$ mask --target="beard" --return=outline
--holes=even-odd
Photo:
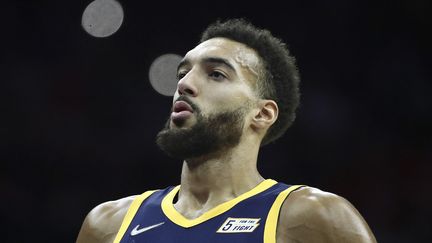
[[[193,104],[187,99],[182,99],[187,101],[194,109],[194,113],[197,117],[196,122],[191,128],[170,128],[170,118],[166,123],[165,128],[158,133],[156,138],[156,142],[160,149],[166,153],[170,157],[184,160],[198,158],[222,152],[239,144],[242,135],[244,124],[244,118],[247,110],[247,106],[241,107],[235,110],[223,112],[204,117],[197,106]]]

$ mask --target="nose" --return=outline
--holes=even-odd
[[[189,96],[196,97],[198,93],[198,91],[193,81],[194,77],[193,76],[192,71],[190,71],[178,82],[177,89],[179,95],[185,95]]]

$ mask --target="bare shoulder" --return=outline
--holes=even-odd
[[[120,227],[124,217],[126,214],[129,207],[136,196],[130,196],[118,200],[105,202],[97,206],[90,211],[86,217],[82,225],[76,243],[98,242],[113,242],[114,239]]]
[[[346,199],[338,195],[320,190],[312,187],[305,187],[291,193],[291,194],[285,201],[282,207],[279,220],[278,233],[278,241],[283,242],[376,242],[375,238],[366,222],[356,208]]]

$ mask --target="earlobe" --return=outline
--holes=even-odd
[[[258,112],[256,114],[253,119],[253,123],[254,127],[259,128],[267,128],[271,126],[276,120],[278,115],[278,107],[276,103],[272,100],[262,100],[260,103]]]

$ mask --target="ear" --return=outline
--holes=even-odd
[[[278,116],[278,107],[275,101],[271,100],[260,100],[259,103],[258,111],[253,118],[252,122],[252,126],[257,129],[265,129],[267,130],[276,120]]]

